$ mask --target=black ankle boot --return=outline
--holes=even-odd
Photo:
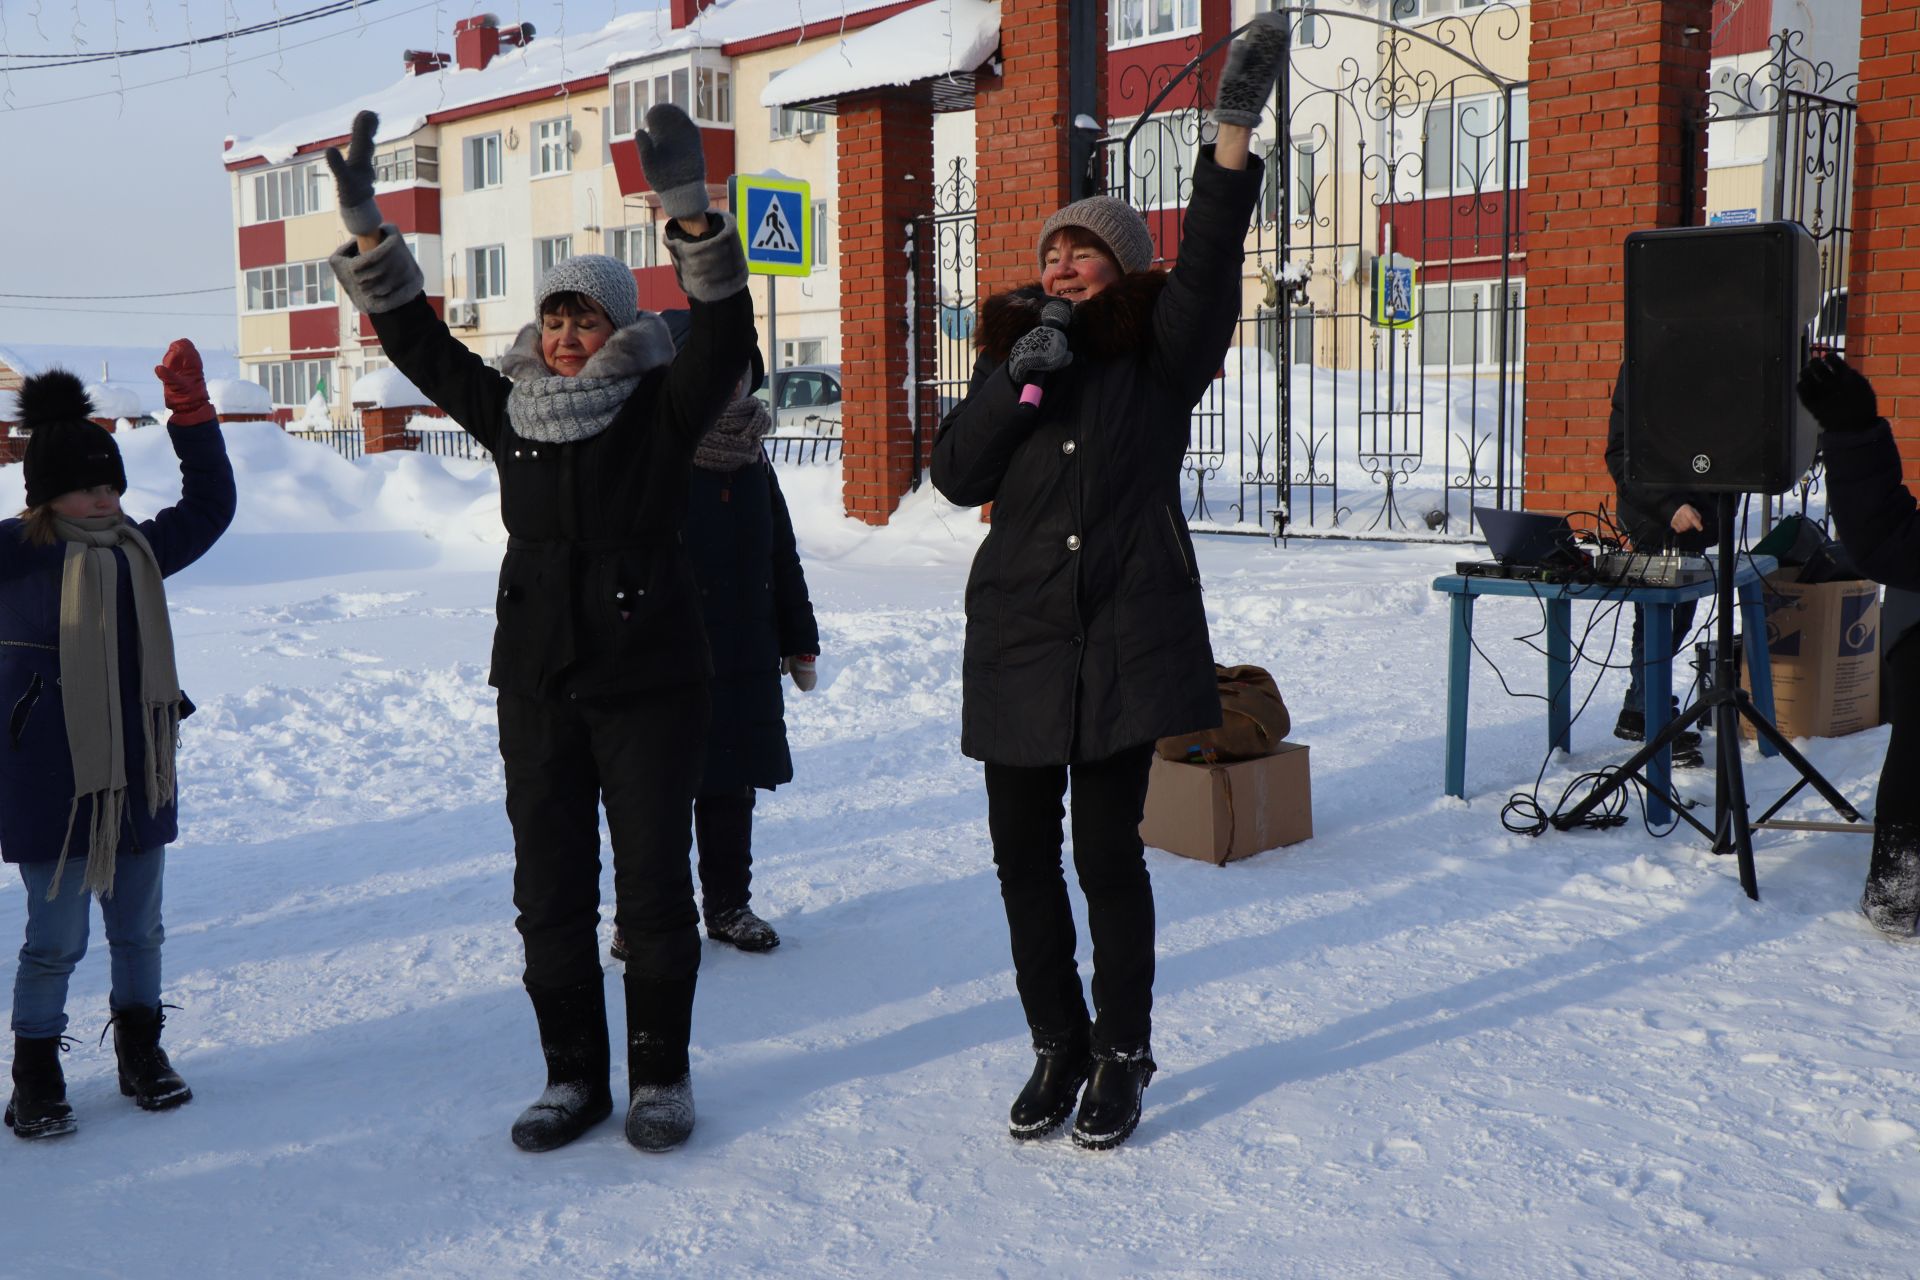
[[[1623,707],[1617,717],[1613,735],[1620,740],[1639,742],[1646,739],[1644,710],[1637,704]],[[1699,757],[1702,740],[1701,733],[1690,729],[1677,734],[1671,745],[1676,764],[1682,756]],[[1678,718],[1680,710],[1677,697],[1673,702],[1673,713],[1670,719]]]
[[[1083,1093],[1072,1136],[1076,1145],[1093,1150],[1109,1149],[1123,1143],[1134,1131],[1141,1117],[1142,1095],[1157,1067],[1145,1046],[1126,1050],[1093,1050],[1092,1070]]]
[[[74,1133],[77,1126],[65,1095],[64,1078],[57,1054],[65,1048],[63,1037],[32,1038],[16,1036],[12,1075],[14,1090],[4,1112],[4,1124],[22,1139],[49,1138]]]
[[[1033,1042],[1036,1059],[1031,1075],[1010,1109],[1009,1130],[1013,1138],[1027,1140],[1045,1136],[1067,1120],[1073,1113],[1091,1064],[1086,1028],[1070,1032],[1051,1032],[1033,1027]]]
[[[529,990],[539,1027],[543,1055],[547,1066],[547,1086],[538,1099],[521,1113],[512,1126],[511,1137],[516,1147],[529,1152],[547,1152],[571,1142],[611,1114],[610,1057],[603,983],[599,979],[578,986],[552,990]]]
[[[683,1144],[692,1133],[695,1118],[688,1057],[695,978],[654,980],[629,973],[625,979],[630,1100],[624,1131],[628,1143],[641,1150],[661,1153]]]
[[[1920,825],[1905,823],[1884,823],[1877,826],[1870,866],[1859,909],[1882,932],[1893,938],[1905,940],[1913,936],[1920,917]]]
[[[115,1010],[111,1020],[118,1066],[119,1089],[123,1096],[131,1097],[142,1110],[152,1111],[171,1109],[192,1100],[192,1092],[170,1063],[166,1053],[159,1043],[164,1014],[160,1005],[151,1008],[137,1007]]]
[[[742,906],[721,913],[706,920],[706,932],[711,939],[729,944],[745,952],[767,952],[781,945],[779,935],[771,926],[748,907]]]

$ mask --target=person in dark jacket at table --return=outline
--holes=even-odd
[[[534,315],[495,370],[454,338],[426,298],[422,274],[395,228],[382,225],[374,197],[373,112],[356,116],[348,153],[329,149],[344,224],[355,238],[332,256],[332,267],[397,368],[491,453],[499,475],[502,518],[509,536],[499,581],[490,681],[498,690],[499,737],[515,854],[514,897],[525,954],[523,981],[535,1010],[548,1087],[512,1126],[512,1140],[525,1151],[547,1151],[575,1139],[611,1112],[608,1029],[598,943],[600,811],[604,805],[612,845],[617,920],[630,950],[624,981],[629,1098],[624,1135],[638,1149],[664,1151],[686,1140],[695,1122],[688,1055],[700,947],[689,866],[691,810],[706,745],[711,667],[691,565],[683,541],[689,467],[697,444],[725,407],[755,339],[743,249],[731,217],[708,211],[701,132],[677,106],[659,104],[636,137],[644,172],[670,221],[666,237],[682,289],[692,298],[690,338],[678,357],[662,320],[637,309],[637,284],[629,267],[604,255],[581,255],[555,265],[536,290]]]
[[[1138,831],[1156,739],[1220,724],[1221,717],[1198,571],[1178,489],[1192,409],[1222,365],[1238,318],[1244,238],[1261,189],[1262,167],[1248,146],[1286,52],[1284,19],[1261,13],[1231,48],[1216,103],[1217,142],[1201,149],[1174,270],[1153,271],[1153,241],[1143,218],[1121,201],[1099,195],[1067,205],[1046,220],[1036,247],[1041,282],[986,301],[969,393],[944,419],[933,450],[932,482],[960,505],[993,504],[992,529],[976,554],[967,588],[961,751],[984,762],[989,828],[1009,928],[1016,983],[1037,1055],[1034,1070],[1009,1112],[1014,1138],[1040,1137],[1078,1111],[1072,1137],[1085,1148],[1111,1148],[1133,1133],[1154,1065],[1149,1045],[1154,964],[1154,900]],[[1075,863],[1093,936],[1092,1021],[1074,960],[1075,932],[1062,869],[1062,799],[1070,784]]]
[[[1622,365],[1611,398],[1606,463],[1616,487],[1618,523],[1634,552],[1653,556],[1669,551],[1698,556],[1717,542],[1718,526],[1715,504],[1709,495],[1679,488],[1630,483],[1627,474],[1626,439],[1626,368]],[[1635,604],[1632,616],[1629,684],[1615,725],[1615,736],[1632,742],[1645,739],[1645,666],[1644,609]],[[1680,768],[1702,766],[1701,734],[1687,729],[1676,736],[1672,748],[1672,763]],[[1677,655],[1688,640],[1698,602],[1689,599],[1673,606],[1672,639]]]
[[[787,504],[761,442],[773,424],[767,405],[753,394],[765,378],[757,348],[733,399],[695,451],[687,518],[687,535],[713,659],[712,719],[702,780],[693,806],[702,913],[709,937],[751,953],[777,948],[780,936],[751,906],[751,845],[755,792],[792,782],[794,771],[786,737],[781,678],[788,675],[803,693],[815,688],[819,637]],[[677,344],[685,341],[691,317],[685,310],[661,312]],[[612,954],[626,959],[625,939],[616,927]]]
[[[237,509],[234,477],[197,350],[185,338],[172,343],[155,372],[163,386],[171,444],[180,461],[181,501],[139,522],[121,510],[128,479],[114,435],[93,421],[96,411],[78,378],[57,369],[27,379],[18,390],[20,426],[30,433],[23,460],[27,507],[17,519],[0,522],[0,695],[9,707],[9,749],[0,749],[0,859],[17,866],[25,888],[26,933],[13,986],[13,1091],[3,1114],[6,1126],[23,1139],[49,1138],[76,1131],[60,1064],[70,975],[87,950],[91,898],[97,897],[111,957],[110,1007],[120,1091],[146,1111],[168,1110],[191,1100],[192,1093],[161,1047],[162,886],[167,847],[178,835],[176,756],[179,722],[192,708],[179,686],[164,580],[200,559],[228,527]]]
[[[1841,543],[1865,574],[1889,588],[1881,620],[1885,678],[1890,682],[1891,731],[1876,798],[1874,843],[1860,907],[1869,920],[1890,938],[1911,939],[1920,920],[1920,775],[1920,639],[1914,638],[1920,613],[1920,514],[1913,493],[1902,482],[1902,458],[1871,383],[1836,354],[1827,354],[1809,362],[1799,380],[1799,398],[1821,426],[1820,450],[1825,459],[1829,508]]]

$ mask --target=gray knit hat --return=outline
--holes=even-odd
[[[613,257],[596,254],[582,254],[565,259],[550,270],[540,284],[536,298],[536,323],[547,299],[559,293],[575,292],[590,298],[604,309],[616,328],[625,328],[637,319],[637,286],[631,269]]]
[[[1154,256],[1152,236],[1142,215],[1125,202],[1112,196],[1098,195],[1079,200],[1060,209],[1046,220],[1036,244],[1036,253],[1043,269],[1047,244],[1056,231],[1066,227],[1077,227],[1092,233],[1108,248],[1125,274],[1148,269]]]

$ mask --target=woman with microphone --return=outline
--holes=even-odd
[[[1155,912],[1139,831],[1155,740],[1221,723],[1197,566],[1178,491],[1191,411],[1222,364],[1238,320],[1243,243],[1263,178],[1249,140],[1287,53],[1284,18],[1260,14],[1230,49],[1214,114],[1217,142],[1201,149],[1174,270],[1153,270],[1153,241],[1143,218],[1122,201],[1101,195],[1071,203],[1048,218],[1036,245],[1040,282],[986,300],[969,394],[942,422],[931,462],[934,486],[959,505],[993,503],[992,530],[976,555],[967,590],[962,752],[984,762],[990,834],[1009,929],[1017,986],[1036,1050],[1036,1066],[1009,1115],[1014,1138],[1041,1137],[1079,1110],[1072,1136],[1084,1148],[1112,1148],[1132,1134],[1154,1066],[1149,1047]],[[1075,962],[1075,931],[1062,868],[1064,797],[1070,784],[1075,866],[1086,901],[1094,970],[1090,1020]]]

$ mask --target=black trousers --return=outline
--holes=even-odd
[[[1029,768],[986,764],[985,776],[994,859],[1007,915],[1017,987],[1029,1025],[1040,1032],[1076,1032],[1089,1021],[1075,962],[1076,935],[1062,867],[1064,795],[1070,784],[1075,869],[1084,894],[1093,949],[1093,1044],[1100,1049],[1145,1048],[1150,1036],[1154,951],[1154,903],[1139,832],[1153,750],[1147,743],[1098,762]]]
[[[752,826],[756,792],[749,785],[736,792],[700,795],[695,801],[693,812],[697,845],[702,915],[709,922],[728,912],[750,904]]]
[[[1888,748],[1880,777],[1874,819],[1877,828],[1890,823],[1920,824],[1920,634],[1905,636],[1888,657],[1882,676],[1890,683],[1889,700],[1891,731]]]
[[[599,980],[602,974],[596,930],[599,917],[599,812],[605,806],[614,862],[615,916],[629,952],[628,972],[653,981],[684,981],[697,973],[700,950],[690,868],[691,808],[702,771],[709,712],[708,687],[699,682],[613,699],[557,699],[500,691],[498,713],[508,812],[515,843],[514,901],[526,959],[524,982],[529,989],[556,989]]]

